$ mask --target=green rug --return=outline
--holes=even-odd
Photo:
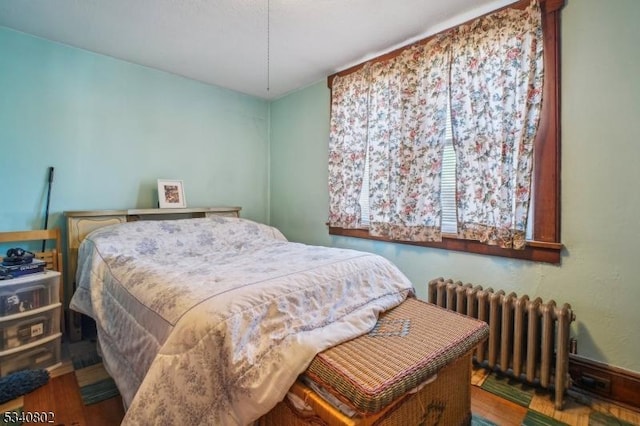
[[[478,415],[474,414],[472,414],[471,426],[498,426],[498,425],[486,419],[485,419]]]
[[[95,346],[84,347],[80,351],[76,351],[71,355],[76,377],[84,405],[94,404],[120,395],[113,379],[107,374],[102,365],[102,361],[97,352]]]
[[[85,405],[89,405],[93,404],[118,396],[119,392],[113,379],[104,379],[91,384],[86,385],[80,388],[81,397]]]
[[[486,379],[482,385],[481,388],[498,396],[522,406],[528,408],[534,395],[534,388],[531,387],[509,378],[505,376],[498,377],[496,374],[491,374]]]

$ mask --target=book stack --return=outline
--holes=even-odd
[[[33,273],[42,272],[44,271],[46,265],[45,261],[38,259],[34,259],[29,263],[14,265],[8,265],[0,264],[0,276],[4,279],[9,278],[13,278],[24,275]]]

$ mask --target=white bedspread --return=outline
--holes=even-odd
[[[286,393],[295,380],[318,352],[369,331],[375,324],[378,314],[399,304],[413,291],[411,283],[393,264],[379,256],[363,252],[290,243],[274,228],[243,219],[213,217],[204,219],[134,222],[97,229],[80,246],[77,277],[78,287],[71,301],[71,308],[95,318],[106,368],[115,380],[128,408],[123,424],[164,424],[205,425],[248,424],[270,410]]]

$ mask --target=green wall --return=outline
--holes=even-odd
[[[157,206],[156,182],[158,178],[183,179],[187,206],[192,207],[242,205],[242,216],[261,221],[268,221],[268,144],[269,105],[266,101],[134,64],[44,40],[0,27],[0,181],[2,185],[2,199],[0,203],[0,230],[39,229],[43,223],[48,166],[56,167],[51,200],[51,226],[63,226],[63,210],[150,208]]]
[[[420,296],[425,297],[425,285],[430,279],[441,276],[554,300],[559,303],[570,302],[577,316],[572,333],[578,340],[578,354],[640,373],[640,265],[635,247],[640,238],[637,212],[640,208],[640,191],[635,187],[640,180],[640,167],[636,164],[640,155],[640,86],[637,81],[640,69],[640,31],[636,25],[640,20],[640,3],[636,0],[618,0],[611,2],[596,0],[568,0],[562,14],[562,240],[566,247],[560,266],[349,238],[328,236],[325,224],[327,219],[327,161],[329,118],[329,94],[325,80],[281,99],[271,104],[271,224],[281,229],[289,239],[302,242],[352,248],[379,253],[396,263],[414,283]]]

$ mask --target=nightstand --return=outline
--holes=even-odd
[[[59,365],[61,360],[61,331],[60,327],[62,311],[62,305],[60,301],[60,272],[45,270],[47,271],[24,275],[16,278],[0,281],[0,377],[22,369],[36,369],[53,368]]]

